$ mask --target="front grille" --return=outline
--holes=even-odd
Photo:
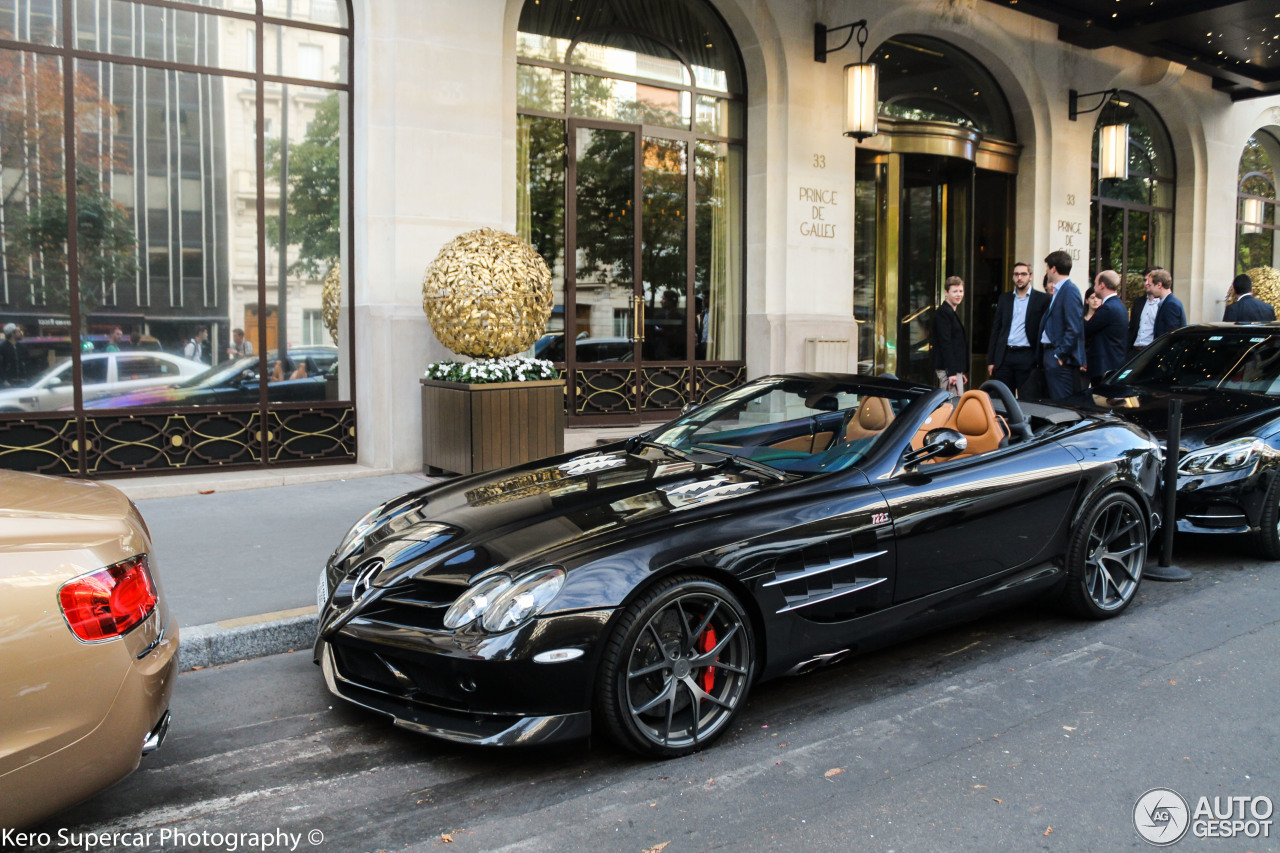
[[[395,584],[360,610],[360,618],[391,625],[430,631],[447,631],[442,622],[446,611],[465,590],[466,586],[431,580],[409,579]]]
[[[456,678],[447,666],[430,668],[415,663],[409,656],[384,650],[372,651],[337,643],[332,646],[338,673],[345,679],[358,685],[409,701],[423,703],[466,713],[472,709],[464,702],[459,701],[464,694],[456,685]]]

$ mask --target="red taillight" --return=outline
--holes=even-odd
[[[109,639],[123,634],[147,618],[154,609],[158,596],[148,570],[146,555],[142,555],[69,581],[60,589],[59,598],[62,611],[71,630],[82,641],[91,642]]]

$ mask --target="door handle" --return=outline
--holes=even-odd
[[[641,343],[645,343],[645,308],[644,297],[638,295],[633,297],[635,307],[633,312],[634,320],[638,334],[638,338]]]

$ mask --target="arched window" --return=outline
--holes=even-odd
[[[880,113],[885,116],[920,121],[938,121],[974,128],[985,136],[1010,141],[1016,140],[1012,115],[1003,92],[989,71],[973,57],[945,41],[921,35],[901,34],[886,40],[876,51],[871,60],[880,65]]]
[[[1248,140],[1239,163],[1237,222],[1236,273],[1262,266],[1280,266],[1280,242],[1276,239],[1280,223],[1277,218],[1276,163],[1280,163],[1280,141],[1271,132],[1260,130]]]
[[[352,281],[344,222],[350,217],[350,11],[347,0],[271,0],[172,4],[139,0],[0,0],[0,250],[0,323],[21,327],[24,336],[5,348],[6,387],[1,389],[0,466],[64,474],[102,474],[354,459],[355,443],[349,312],[338,325],[343,283]]]
[[[1143,275],[1150,267],[1162,267],[1172,271],[1172,248],[1176,170],[1171,140],[1163,123],[1150,105],[1132,93],[1120,91],[1101,109],[1094,135],[1092,153],[1091,239],[1090,274],[1106,268],[1119,272],[1124,283],[1121,295],[1127,304],[1143,292]],[[1099,180],[1098,175],[1098,127],[1114,122],[1123,122],[1129,125],[1129,177],[1125,180]]]
[[[538,249],[552,270],[556,297],[550,327],[534,352],[563,364],[569,372],[569,414],[573,417],[630,416],[706,399],[742,378],[744,351],[744,75],[737,47],[726,25],[703,0],[542,0],[524,5],[517,35],[518,170],[518,231]]]

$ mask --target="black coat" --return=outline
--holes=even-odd
[[[1086,350],[1086,361],[1090,378],[1097,377],[1119,366],[1124,361],[1127,348],[1126,325],[1126,311],[1118,296],[1106,300],[1085,324]]]
[[[1227,306],[1224,312],[1223,320],[1228,322],[1245,321],[1274,321],[1276,317],[1274,308],[1269,304],[1251,295],[1247,298],[1240,297],[1233,303]]]
[[[969,350],[964,327],[950,304],[944,301],[940,307],[934,311],[931,344],[934,368],[944,370],[948,376],[958,374],[967,374],[969,370]]]
[[[988,364],[998,368],[1003,362],[1013,319],[1015,294],[1011,292],[1002,293],[999,297],[987,354]],[[1051,300],[1049,295],[1032,287],[1030,293],[1025,322],[1025,332],[1029,344],[1033,349],[1037,346],[1043,315]]]

